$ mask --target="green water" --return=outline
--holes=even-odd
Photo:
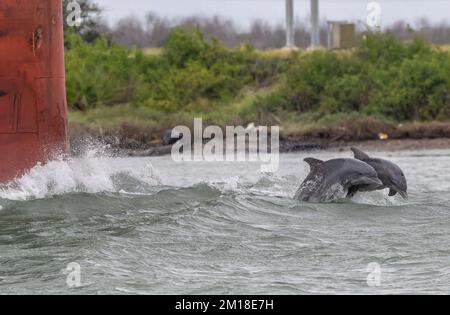
[[[153,158],[104,158],[93,156],[67,161],[58,161],[39,167],[13,184],[0,190],[0,294],[298,294],[321,293],[329,294],[448,293],[450,265],[450,151],[379,153],[399,164],[405,171],[410,187],[409,201],[387,197],[386,191],[360,195],[350,201],[331,204],[306,204],[291,199],[308,170],[302,161],[306,154],[282,154],[280,171],[272,175],[261,174],[256,164],[196,163],[175,164],[169,157]],[[66,268],[72,262],[80,267],[80,287],[70,288],[72,272]],[[351,154],[312,153],[312,156],[324,159]],[[373,279],[373,270],[367,267],[372,263],[380,268]]]

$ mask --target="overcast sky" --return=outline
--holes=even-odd
[[[234,19],[239,25],[246,26],[254,19],[264,19],[271,23],[279,23],[283,21],[285,12],[284,5],[285,0],[93,0],[101,5],[105,10],[103,14],[107,21],[113,23],[122,17],[132,15],[143,17],[147,12],[152,11],[162,16],[173,18],[197,14],[208,16],[219,15]],[[383,25],[387,25],[399,20],[404,20],[413,23],[424,16],[433,22],[450,21],[450,0],[378,0],[382,8]],[[366,21],[367,14],[366,7],[370,0],[320,0],[321,14],[321,19],[338,20],[359,20]],[[295,0],[295,7],[296,15],[300,18],[306,18],[309,13],[309,0]]]

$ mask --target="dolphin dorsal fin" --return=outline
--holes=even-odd
[[[370,159],[369,155],[368,155],[362,151],[356,148],[351,148],[352,152],[353,151],[355,158],[356,159],[363,161],[368,160]]]
[[[317,168],[318,167],[324,163],[324,161],[318,159],[312,158],[307,158],[303,160],[310,165],[311,169]]]

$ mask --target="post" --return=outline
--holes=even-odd
[[[316,48],[320,46],[320,39],[319,18],[319,0],[311,0],[311,48]]]
[[[330,21],[328,21],[327,24],[327,48],[332,48],[333,44],[333,33],[332,35],[333,29],[333,25],[334,23]]]
[[[0,0],[0,153],[0,183],[8,181],[23,174],[39,162],[44,163],[58,155],[67,153],[68,149],[67,130],[67,110],[65,82],[62,0],[29,0],[25,1],[9,0]]]
[[[286,48],[294,48],[295,46],[294,31],[294,0],[286,0]]]

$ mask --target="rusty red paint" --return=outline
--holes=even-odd
[[[66,153],[68,148],[67,135],[67,109],[65,83],[63,28],[62,0],[0,0],[0,182],[8,181],[22,174],[40,162],[46,162],[57,154]]]

